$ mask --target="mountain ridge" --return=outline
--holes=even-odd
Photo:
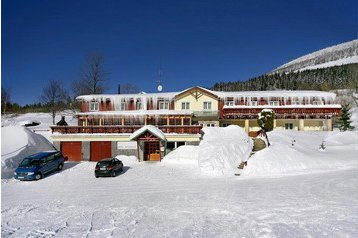
[[[269,73],[286,73],[294,71],[301,71],[309,69],[323,68],[353,63],[358,63],[358,39],[346,42],[332,46],[310,53],[295,59],[278,67]]]

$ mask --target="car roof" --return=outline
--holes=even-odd
[[[51,155],[58,153],[58,151],[48,151],[44,152],[40,152],[27,157],[25,158],[34,159],[36,160],[37,158],[38,160],[44,158],[45,158]]]
[[[104,159],[103,159],[97,162],[109,162],[113,160],[115,158],[106,158]]]

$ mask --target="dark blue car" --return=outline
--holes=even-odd
[[[19,165],[17,169],[15,170],[14,174],[14,178],[20,180],[38,180],[44,177],[44,175],[51,172],[55,170],[62,170],[64,163],[65,159],[62,154],[58,151],[50,151],[46,152],[41,152],[30,156],[25,158]]]

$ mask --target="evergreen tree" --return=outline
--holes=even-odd
[[[270,145],[268,138],[267,133],[267,132],[272,131],[274,127],[274,122],[275,114],[273,110],[269,109],[263,109],[258,115],[258,117],[257,122],[261,129],[262,134],[264,135],[267,141],[268,145],[269,147]]]
[[[341,110],[340,117],[338,121],[338,123],[340,131],[345,131],[354,129],[354,128],[351,124],[352,121],[350,119],[351,115],[349,111],[350,110],[350,106],[347,104],[345,105],[343,105]]]

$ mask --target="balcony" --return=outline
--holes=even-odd
[[[118,126],[112,125],[114,126],[51,126],[52,133],[71,134],[78,134],[82,133],[87,134],[94,134],[98,133],[107,134],[112,134],[116,133],[117,134],[126,133],[130,134],[144,126],[142,125],[122,126]],[[200,130],[203,128],[199,125],[165,125],[161,126],[156,126],[165,133],[188,134],[200,134]]]
[[[219,111],[217,110],[215,111],[194,111],[193,114],[195,117],[219,117]]]

